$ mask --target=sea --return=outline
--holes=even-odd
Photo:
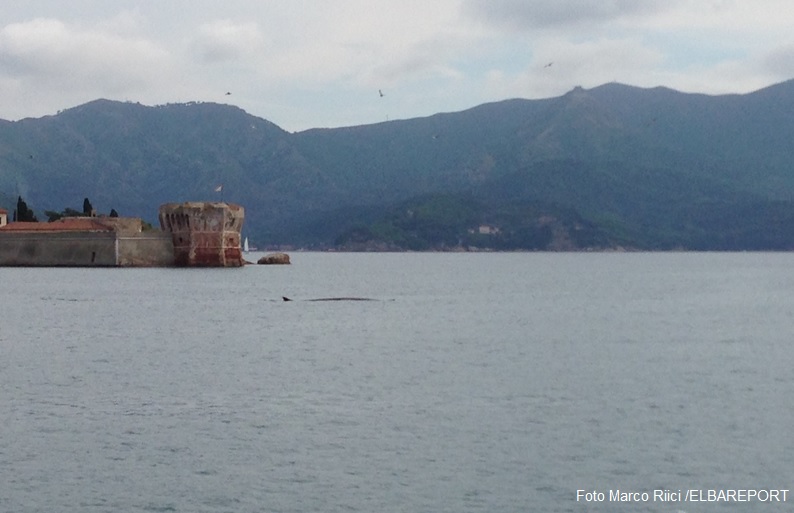
[[[253,512],[449,512],[789,512],[794,503],[794,253],[315,253],[293,252],[290,266],[249,265],[238,269],[0,268],[0,513]],[[371,300],[310,301],[339,297]]]

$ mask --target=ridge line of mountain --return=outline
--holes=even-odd
[[[789,143],[794,136],[794,79],[748,93],[725,95],[684,94],[665,87],[643,88],[612,83],[588,89],[576,88],[559,97],[537,100],[513,99],[483,104],[461,111],[367,125],[333,128],[316,128],[290,133],[235,106],[197,102],[151,106],[100,99],[46,117],[0,122],[0,206],[8,207],[21,194],[36,211],[65,209],[88,197],[101,210],[152,219],[160,202],[224,199],[247,207],[246,233],[260,247],[291,247],[373,249],[605,249],[623,247],[646,249],[790,249],[794,244],[792,232],[794,185]],[[223,198],[213,192],[222,182]]]

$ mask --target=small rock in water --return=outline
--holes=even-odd
[[[284,253],[271,253],[260,258],[257,263],[265,265],[290,264],[290,258],[288,254]]]

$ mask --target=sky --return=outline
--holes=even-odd
[[[794,8],[792,0],[114,0],[28,0],[0,3],[0,119],[12,120],[49,115],[100,98],[152,105],[198,101],[232,104],[290,131],[368,124],[464,110],[484,103],[513,98],[539,99],[559,96],[578,86],[589,88],[613,81],[641,87],[665,86],[685,92],[712,94],[745,93],[794,78]]]

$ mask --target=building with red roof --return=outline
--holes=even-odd
[[[67,217],[51,222],[14,222],[6,224],[0,228],[3,232],[24,232],[47,233],[76,232],[105,232],[114,230],[113,226],[103,223],[96,218],[82,217]]]
[[[174,259],[173,242],[170,234],[157,231],[143,232],[140,218],[80,217],[66,217],[50,222],[13,222],[0,225],[0,266],[162,266],[173,265]]]
[[[7,222],[7,210],[0,211],[0,244],[0,266],[68,266],[77,267],[152,266],[239,267],[245,264],[240,247],[240,234],[245,212],[241,206],[222,203],[189,202],[180,204],[167,204],[160,207],[159,216],[162,230],[143,230],[141,218],[105,217],[66,217],[50,222]]]

